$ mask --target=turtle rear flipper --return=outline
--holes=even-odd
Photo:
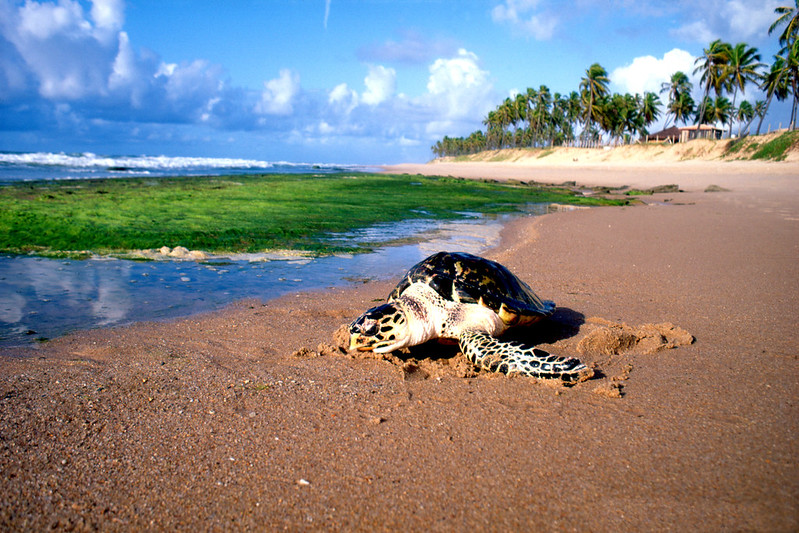
[[[459,341],[461,350],[469,361],[485,370],[510,374],[518,374],[540,378],[554,378],[569,382],[580,381],[589,377],[594,373],[578,359],[556,356],[545,351],[518,343],[501,341],[483,331],[467,330],[460,335]]]

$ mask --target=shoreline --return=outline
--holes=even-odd
[[[799,527],[798,412],[799,338],[795,309],[799,307],[797,228],[799,221],[799,176],[757,164],[734,174],[721,167],[656,165],[643,171],[617,165],[553,171],[555,178],[587,185],[606,177],[639,188],[675,183],[688,192],[653,195],[641,206],[578,210],[514,221],[503,228],[500,245],[485,255],[506,265],[544,297],[559,304],[554,319],[527,332],[546,348],[599,366],[601,377],[567,388],[524,378],[470,372],[452,347],[428,346],[412,352],[413,361],[349,356],[336,352],[332,332],[387,295],[394,282],[371,282],[349,288],[288,295],[268,302],[242,301],[222,311],[164,323],[145,323],[66,336],[0,360],[0,431],[6,444],[0,464],[8,479],[1,489],[0,522],[8,529],[81,526],[166,529],[315,527],[331,529],[564,529],[609,530],[686,529],[701,524],[708,529],[792,530]],[[669,323],[686,330],[696,342],[650,353],[642,346],[619,353],[603,353],[609,346],[582,343],[593,332]],[[452,170],[438,165],[402,166],[415,172],[459,172],[497,179],[536,179],[553,167],[456,163]],[[726,188],[730,192],[702,193],[707,183]]]

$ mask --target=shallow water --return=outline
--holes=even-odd
[[[416,262],[439,250],[479,253],[498,244],[500,230],[505,223],[516,215],[485,217],[475,215],[466,220],[450,221],[418,220],[392,224],[379,224],[368,228],[331,236],[331,240],[364,243],[396,243],[363,254],[257,261],[235,258],[219,258],[209,261],[164,261],[138,262],[118,259],[58,260],[33,257],[0,256],[0,346],[19,346],[62,335],[71,331],[118,325],[145,320],[163,320],[219,309],[237,300],[255,298],[264,301],[292,292],[336,286],[365,281],[397,278]],[[546,206],[531,206],[531,213],[546,212]]]

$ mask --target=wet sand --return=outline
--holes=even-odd
[[[799,408],[799,331],[799,175],[768,164],[755,164],[738,171],[724,163],[701,168],[660,165],[643,168],[521,169],[528,180],[536,174],[587,184],[612,179],[641,187],[675,183],[688,192],[652,196],[645,206],[578,210],[516,221],[504,229],[502,245],[486,255],[502,262],[560,307],[553,319],[514,335],[562,354],[578,356],[598,369],[596,378],[568,388],[526,378],[477,373],[464,364],[455,347],[428,345],[400,358],[351,357],[334,348],[333,332],[390,291],[392,283],[368,283],[352,288],[291,295],[271,302],[244,301],[223,311],[168,323],[142,323],[122,328],[78,333],[26,350],[7,350],[0,360],[0,527],[4,530],[82,529],[127,530],[323,529],[344,530],[551,530],[600,531],[727,530],[794,531],[799,528]],[[500,167],[463,165],[457,173],[501,179],[511,177]],[[668,349],[671,332],[688,332],[695,342]],[[730,192],[701,193],[709,182]],[[629,332],[649,331],[636,345]]]

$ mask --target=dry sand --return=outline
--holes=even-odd
[[[799,162],[764,162],[738,161],[732,162],[698,161],[652,163],[639,161],[606,163],[600,162],[566,162],[554,165],[536,161],[526,160],[522,162],[506,162],[502,163],[482,162],[461,163],[436,161],[429,164],[405,164],[386,167],[387,171],[399,173],[452,176],[468,178],[489,178],[499,180],[511,179],[551,184],[574,182],[587,186],[627,187],[645,189],[660,185],[677,184],[685,192],[703,192],[710,184],[745,193],[768,193],[775,192],[779,195],[797,191],[799,176]]]
[[[567,167],[476,165],[402,167],[410,171],[486,177],[647,186],[675,183],[688,192],[653,196],[646,206],[578,210],[516,221],[504,229],[502,246],[490,253],[560,307],[554,318],[516,335],[597,366],[597,378],[566,388],[526,378],[476,373],[461,362],[455,347],[425,346],[402,358],[353,358],[331,347],[333,332],[391,290],[388,282],[293,295],[266,303],[246,301],[220,312],[177,321],[79,333],[0,358],[0,527],[4,530],[167,530],[312,529],[355,530],[796,531],[799,527],[798,409],[799,375],[799,173],[793,164],[692,163],[677,165]],[[701,193],[711,183],[732,191]]]

